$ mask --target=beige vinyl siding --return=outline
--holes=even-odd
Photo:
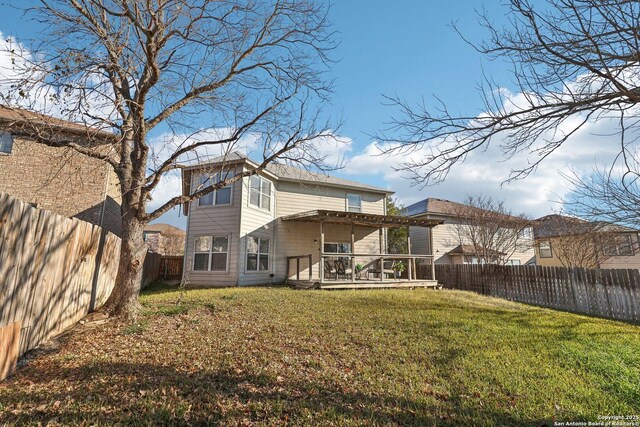
[[[361,196],[361,209],[363,213],[385,214],[385,194],[338,188],[322,185],[313,185],[283,181],[277,183],[277,194],[276,213],[278,218],[297,213],[313,210],[332,210],[345,211],[347,207],[346,194],[357,194]],[[313,278],[319,278],[320,237],[320,228],[319,223],[291,222],[279,220],[276,225],[276,246],[274,272],[276,281],[281,282],[285,279],[287,264],[286,256],[312,254]],[[377,228],[355,227],[355,253],[379,254],[379,237]],[[350,226],[325,224],[325,243],[351,242]],[[308,280],[308,261],[301,259],[301,279]],[[290,273],[290,278],[294,278],[296,270],[296,262],[291,260]],[[356,259],[356,263],[365,261]]]
[[[536,263],[541,266],[547,266],[560,267],[564,266],[556,254],[556,250],[554,244],[555,239],[552,238],[548,239],[537,239],[535,247]],[[605,269],[640,269],[640,251],[636,247],[634,255],[624,256],[612,256],[601,262],[600,268]],[[540,257],[539,248],[539,242],[549,241],[551,244],[552,257],[548,258]]]
[[[462,257],[458,256],[450,256],[446,254],[460,244],[455,224],[445,223],[432,228],[435,260],[435,264],[459,264],[463,262]],[[410,232],[412,248],[412,253],[419,254],[430,254],[429,241],[429,229],[420,227],[411,227]],[[528,249],[515,251],[508,259],[518,259],[523,266],[535,257],[533,242]]]
[[[242,180],[242,210],[240,224],[240,236],[238,258],[238,265],[239,271],[238,284],[241,286],[245,285],[266,284],[271,282],[270,274],[273,272],[273,257],[275,245],[274,238],[274,214],[276,208],[278,193],[275,184],[272,179],[263,176],[263,179],[267,179],[271,184],[271,204],[269,210],[259,208],[254,206],[249,203],[250,189],[250,178],[247,177]],[[252,236],[270,240],[270,250],[269,259],[270,267],[268,271],[246,271],[247,243],[247,236]]]
[[[241,209],[242,187],[241,183],[233,183],[232,200],[231,205],[198,206],[198,200],[192,202],[189,208],[185,257],[185,272],[184,276],[189,286],[200,287],[236,286],[238,282],[238,258]],[[208,236],[206,235],[223,236],[229,236],[228,257],[228,272],[193,271],[193,260],[196,236]]]
[[[192,203],[189,218],[186,257],[185,262],[190,284],[194,286],[226,286],[282,283],[286,277],[286,256],[313,254],[313,278],[319,278],[320,231],[318,223],[290,222],[280,221],[279,217],[311,210],[334,210],[345,211],[347,207],[346,194],[357,194],[361,196],[361,209],[363,213],[385,214],[385,193],[338,188],[324,185],[312,185],[275,180],[265,176],[272,184],[271,210],[257,208],[249,203],[250,191],[250,177],[234,184],[231,206],[197,206],[197,202]],[[221,233],[230,234],[229,255],[229,269],[228,273],[192,272],[195,240],[196,235],[217,235]],[[247,249],[247,235],[270,240],[269,270],[256,272],[246,270]],[[355,252],[379,254],[379,237],[377,228],[355,227]],[[350,226],[325,224],[325,242],[351,242]],[[307,260],[301,260],[301,278],[308,279]],[[295,275],[295,263],[291,262],[291,276]],[[356,262],[365,264],[370,261],[357,258]]]
[[[612,257],[602,262],[601,268],[606,269],[640,269],[640,252],[636,252],[636,254],[632,256],[618,256]]]
[[[361,208],[363,213],[380,214],[384,214],[384,202],[385,194],[339,188],[322,185],[313,185],[291,182],[278,182],[277,217],[280,217],[311,210],[329,210],[346,211],[346,194],[359,194],[361,197]]]
[[[277,248],[276,257],[276,276],[274,280],[281,282],[285,280],[287,265],[287,256],[312,254],[312,278],[319,279],[320,241],[320,228],[319,223],[291,222],[279,220],[276,225]],[[379,254],[379,235],[377,229],[366,227],[354,226],[355,244],[354,253]],[[351,229],[349,225],[333,224],[324,224],[325,243],[351,243]],[[301,269],[300,279],[305,281],[309,279],[308,261],[304,259],[300,260]],[[295,279],[296,267],[296,262],[291,260],[289,279]],[[371,257],[355,259],[356,263],[366,264],[372,261]]]

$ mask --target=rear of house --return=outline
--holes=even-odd
[[[190,286],[238,286],[273,283],[281,283],[288,278],[308,277],[320,279],[325,263],[321,258],[323,252],[338,254],[381,254],[386,246],[386,233],[382,233],[380,228],[333,222],[325,226],[321,234],[318,217],[294,218],[298,215],[313,212],[351,212],[355,214],[370,214],[382,216],[386,214],[385,198],[392,192],[370,186],[288,166],[274,164],[254,175],[245,177],[230,185],[183,206],[184,213],[188,215],[184,281]],[[183,193],[187,194],[225,177],[252,171],[257,165],[246,157],[234,153],[223,158],[183,170]]]

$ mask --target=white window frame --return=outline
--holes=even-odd
[[[259,175],[255,174],[249,177],[248,190],[248,204],[250,207],[266,211],[271,212],[271,207],[273,199],[273,182]],[[255,179],[259,180],[258,197],[258,205],[252,203],[251,198],[253,190],[251,181]],[[264,192],[264,182],[269,183],[269,192],[268,194]],[[265,196],[269,198],[268,206],[263,206],[263,199]]]
[[[12,152],[14,143],[15,143],[13,135],[7,132],[1,132],[0,130],[0,155],[10,155]],[[1,149],[4,147],[8,147],[8,152],[7,149]],[[7,138],[7,140],[3,139]]]
[[[360,194],[352,193],[347,193],[346,196],[346,211],[348,212],[352,212],[361,213],[362,211],[362,197]],[[355,205],[351,205],[349,200],[350,196],[353,197],[357,197],[359,201],[359,203],[357,207],[357,210],[352,210],[352,208],[356,208],[356,206]]]
[[[553,252],[552,245],[550,240],[543,240],[545,241],[540,241],[538,244],[538,253],[540,258],[543,258],[548,259],[553,258]],[[548,246],[549,255],[547,256],[543,255],[542,248],[541,246],[544,244],[547,244]]]
[[[231,233],[226,235],[199,235],[195,236],[193,244],[194,250],[193,254],[194,254],[192,263],[191,268],[193,272],[205,272],[212,273],[225,274],[229,272],[230,253],[231,237]],[[226,257],[225,270],[212,270],[213,258],[213,254],[219,254],[221,253],[225,253]],[[206,270],[195,270],[195,255],[198,254],[204,254],[204,253],[208,254],[208,261]],[[216,252],[213,251],[214,243],[216,238],[227,238],[227,244],[226,251]],[[208,252],[197,251],[197,238],[208,237],[210,240]]]
[[[505,265],[514,266],[518,266],[522,265],[521,260],[517,259],[508,259],[505,264]]]
[[[228,185],[198,198],[197,207],[203,207],[230,206],[233,204],[234,182]],[[212,180],[212,186],[220,182],[223,172],[218,172],[210,174],[200,172],[196,175],[196,179],[194,181],[194,187],[191,192],[194,192],[202,188],[206,188],[202,181],[204,177]],[[229,189],[230,194],[229,203],[217,203],[218,190]],[[204,197],[211,197],[212,203],[210,204],[203,204],[202,201]],[[224,175],[229,175],[234,171],[226,171]]]
[[[259,236],[247,235],[245,247],[245,273],[269,273],[271,270],[271,244],[272,240],[269,236],[264,238]],[[249,252],[249,247],[248,242],[251,237],[258,240],[257,248],[257,252]],[[250,269],[248,267],[249,263],[248,261],[249,255],[256,255],[256,270]],[[260,270],[260,257],[267,255],[267,269]],[[265,240],[269,242],[268,252],[261,252],[261,248],[262,244]]]

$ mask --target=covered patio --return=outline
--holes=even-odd
[[[313,254],[299,254],[287,256],[287,282],[299,288],[318,287],[325,289],[373,288],[388,287],[437,287],[433,254],[412,254],[409,227],[426,227],[431,228],[444,222],[443,218],[436,215],[416,218],[353,212],[322,210],[313,210],[283,217],[282,222],[318,223],[319,261],[316,272],[312,267]],[[407,254],[386,254],[386,229],[404,226],[407,230]],[[361,252],[356,251],[356,227],[378,230],[376,250]],[[346,236],[343,243],[326,243],[325,233],[331,226],[349,226],[351,236]],[[417,264],[428,265],[428,274],[419,274]],[[301,277],[301,266],[307,265],[305,277]]]

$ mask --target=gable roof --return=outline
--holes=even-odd
[[[261,173],[264,174],[277,181],[304,183],[310,185],[321,185],[349,189],[359,191],[366,191],[378,193],[382,193],[386,195],[394,194],[393,191],[370,185],[329,175],[324,173],[313,172],[306,169],[280,163],[269,163]],[[234,151],[226,155],[217,157],[209,161],[195,164],[182,169],[182,189],[183,195],[189,194],[192,171],[211,167],[228,166],[240,164],[247,164],[254,168],[258,167],[260,163],[255,162],[245,155]],[[184,203],[183,208],[184,215],[188,214],[188,203]]]
[[[533,221],[534,226],[533,229],[535,239],[572,235],[584,234],[596,232],[612,232],[627,233],[638,232],[638,230],[628,227],[609,223],[602,221],[589,221],[578,217],[555,214],[551,214],[537,219]]]
[[[456,215],[456,212],[469,208],[467,205],[447,200],[435,198],[428,198],[415,203],[409,206],[404,209],[404,215],[409,216],[415,216],[423,214],[432,213],[451,215]]]
[[[156,232],[162,234],[167,234],[174,233],[179,234],[186,234],[184,230],[166,223],[156,223],[152,224],[148,224],[144,229],[145,232]]]
[[[319,185],[325,185],[348,188],[360,190],[368,190],[374,192],[389,194],[395,194],[390,190],[350,180],[345,179],[322,173],[313,172],[305,169],[289,165],[275,163],[271,163],[266,168],[269,172],[273,173],[278,179],[283,181],[300,182]]]

